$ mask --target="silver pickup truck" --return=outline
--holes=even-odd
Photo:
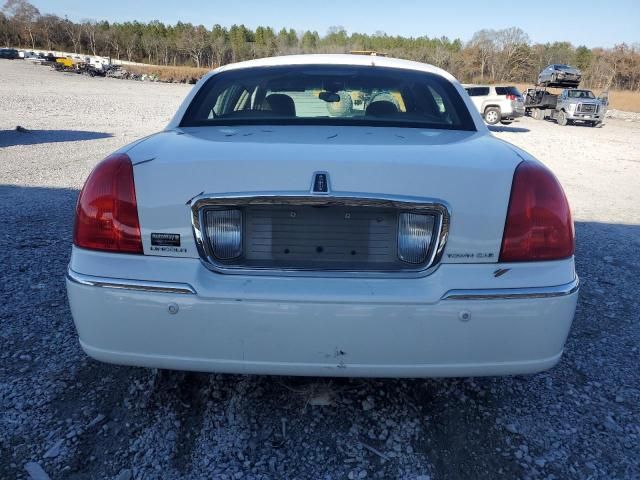
[[[591,90],[569,88],[563,90],[560,94],[556,95],[541,89],[528,89],[525,93],[525,108],[533,118],[541,120],[549,118],[557,120],[558,125],[564,126],[574,122],[585,123],[594,127],[600,124],[604,120],[607,104],[595,96]]]
[[[556,108],[557,112],[556,119],[559,125],[566,125],[571,122],[576,121],[586,122],[592,126],[598,125],[604,118],[604,107],[599,99],[596,98],[592,91],[579,89],[566,89],[559,95]]]

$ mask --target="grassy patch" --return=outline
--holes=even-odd
[[[609,108],[632,112],[640,112],[640,92],[636,91],[617,91],[615,90],[610,92],[609,96],[610,102]]]
[[[124,69],[131,73],[140,74],[154,75],[161,81],[175,83],[196,83],[197,80],[210,71],[210,69],[204,68],[199,68],[184,66],[145,66],[123,65]]]

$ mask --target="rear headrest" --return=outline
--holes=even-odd
[[[275,114],[290,117],[295,117],[296,115],[295,104],[292,98],[284,94],[270,94],[264,99],[263,110],[270,111]]]
[[[365,115],[378,116],[383,116],[390,115],[398,113],[398,109],[394,103],[390,101],[384,100],[379,100],[371,103],[366,109]]]

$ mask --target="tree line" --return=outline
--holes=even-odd
[[[445,37],[408,37],[388,35],[382,31],[374,34],[349,33],[341,26],[332,27],[322,36],[316,31],[301,31],[283,28],[277,32],[269,26],[259,26],[253,30],[241,24],[227,28],[217,24],[210,27],[179,22],[172,26],[159,21],[114,23],[90,20],[76,22],[51,14],[43,14],[26,0],[7,0],[0,14],[0,45],[91,54],[158,65],[188,65],[201,68],[213,68],[227,63],[268,56],[307,53],[343,53],[358,50],[371,50],[402,58],[433,64],[446,70],[464,82],[507,82],[534,83],[540,71],[548,64],[559,63],[574,65],[583,71],[584,85],[592,88],[640,90],[640,45],[619,44],[612,48],[590,48],[573,45],[569,42],[533,43],[524,31],[516,27],[498,30],[483,29],[477,32],[467,41]]]

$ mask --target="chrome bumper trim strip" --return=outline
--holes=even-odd
[[[579,280],[577,276],[573,281],[562,285],[547,287],[513,288],[497,289],[459,290],[451,290],[444,294],[441,300],[497,300],[520,299],[550,298],[570,295],[579,290]]]
[[[496,300],[550,298],[570,295],[579,290],[579,280],[577,276],[573,281],[563,285],[548,287],[515,288],[495,289],[459,290],[450,290],[442,296],[440,300]],[[184,283],[173,283],[100,277],[81,274],[76,272],[69,268],[66,275],[68,280],[77,284],[96,287],[161,293],[184,294],[196,294],[195,290],[191,285]]]
[[[196,294],[195,290],[191,285],[183,283],[173,283],[149,281],[111,278],[100,277],[81,274],[74,271],[70,268],[68,268],[66,276],[69,281],[82,285],[104,288],[118,289],[160,293],[185,294]]]

